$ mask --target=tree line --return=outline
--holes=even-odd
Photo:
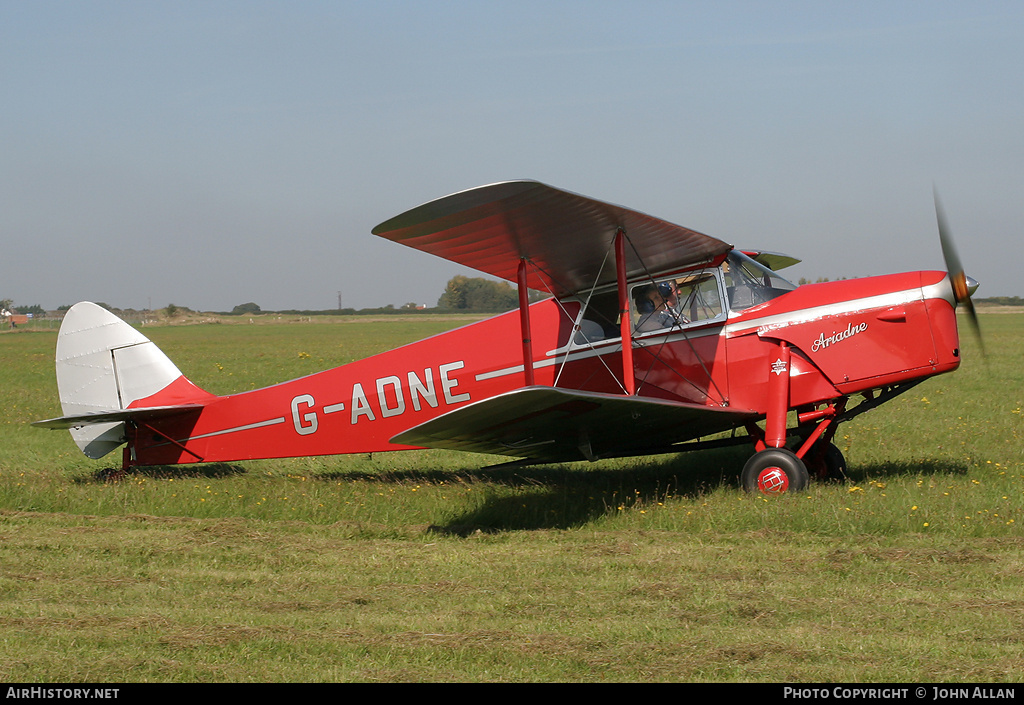
[[[219,312],[225,315],[253,315],[263,313],[272,313],[288,315],[364,315],[397,314],[415,312],[425,313],[451,311],[474,313],[498,313],[518,308],[518,290],[507,282],[458,275],[449,280],[435,308],[423,308],[414,303],[408,303],[400,307],[389,304],[378,308],[357,309],[297,310],[265,311],[253,301],[235,306],[231,312]],[[974,303],[1007,306],[1024,306],[1024,298],[1017,296],[998,296],[985,298],[974,298]],[[21,306],[16,307],[17,312],[41,317],[46,315],[46,311],[39,305]],[[161,311],[170,318],[193,311],[187,307],[170,304]],[[529,290],[529,300],[533,302],[546,297],[545,293],[533,290]],[[10,299],[4,299],[0,301],[5,310],[14,309],[14,302]],[[101,302],[102,307],[117,312],[116,308]],[[58,307],[59,312],[68,309],[69,305]],[[800,279],[800,284],[811,283],[805,279]],[[826,278],[819,278],[817,282],[830,281]]]
[[[519,302],[518,289],[512,286],[506,281],[495,281],[482,278],[472,278],[461,275],[451,278],[437,303],[437,309],[482,312],[500,312],[518,308]],[[529,301],[533,302],[547,297],[542,291],[529,290],[528,295]]]

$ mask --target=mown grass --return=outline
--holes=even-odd
[[[87,461],[64,433],[29,428],[28,421],[59,414],[52,365],[54,334],[30,332],[0,335],[0,415],[0,678],[10,681],[890,681],[1018,681],[1024,651],[1024,545],[1020,529],[1024,492],[1024,314],[983,315],[988,361],[965,339],[965,363],[957,373],[927,381],[902,397],[843,426],[837,439],[850,464],[850,482],[777,498],[746,495],[735,485],[747,448],[579,465],[485,469],[492,457],[429,451],[139,470],[114,481],[104,471],[120,460]],[[194,382],[216,393],[236,392],[313,372],[461,324],[434,320],[154,328],[146,331]]]

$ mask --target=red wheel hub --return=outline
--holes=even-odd
[[[758,489],[763,493],[768,494],[778,494],[786,492],[789,486],[789,479],[785,472],[780,468],[776,466],[772,466],[764,469],[759,474],[757,480]]]

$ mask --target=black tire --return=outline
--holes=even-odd
[[[757,453],[748,460],[743,469],[741,479],[744,490],[751,492],[759,491],[764,494],[777,494],[805,489],[809,483],[809,474],[806,466],[793,452],[783,448],[779,449],[770,448]]]
[[[813,478],[819,481],[838,483],[845,482],[847,466],[846,461],[841,451],[832,442],[820,447],[818,443],[805,458],[809,470]]]
[[[826,449],[825,454],[826,473],[823,479],[828,482],[845,482],[847,478],[846,474],[847,466],[845,458],[840,450],[835,445],[830,443]]]

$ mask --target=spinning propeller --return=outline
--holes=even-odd
[[[985,351],[977,316],[970,297],[979,286],[977,282],[966,275],[960,260],[942,207],[936,190],[934,197],[941,247],[946,268],[956,302],[964,306],[968,314],[976,338],[984,357]]]

